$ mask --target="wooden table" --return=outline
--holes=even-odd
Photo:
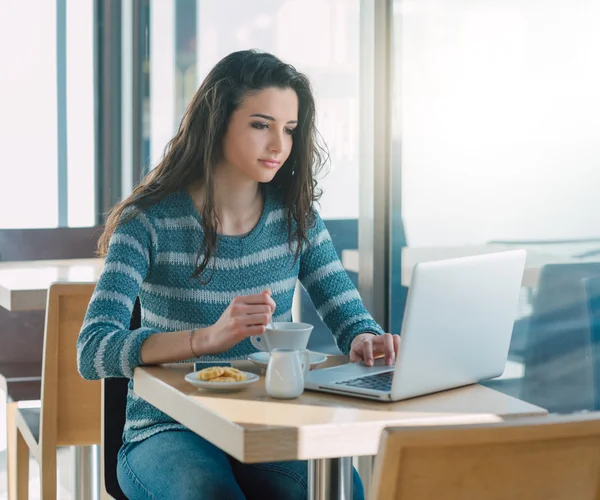
[[[512,250],[524,247],[527,251],[527,255],[522,284],[525,287],[536,287],[541,270],[547,264],[567,263],[600,262],[598,257],[582,259],[542,251],[538,248],[529,250],[526,245],[520,247],[515,245],[501,244],[488,244],[484,245],[477,245],[437,247],[403,247],[402,252],[401,282],[403,286],[410,287],[413,269],[417,263],[477,255]],[[346,270],[359,273],[359,250],[343,250],[342,255],[342,264]]]
[[[160,367],[136,368],[134,375],[134,390],[142,398],[240,461],[245,463],[291,460],[309,460],[309,499],[351,498],[347,493],[351,485],[351,456],[371,456],[377,453],[382,429],[388,426],[463,424],[498,421],[523,416],[546,415],[546,410],[482,386],[476,385],[397,403],[385,403],[307,391],[300,398],[293,400],[277,400],[266,395],[263,377],[245,390],[237,393],[211,393],[196,388],[184,380],[184,375],[193,370],[192,365],[168,365]],[[250,362],[238,362],[233,365],[250,372],[261,373]],[[328,359],[329,366],[347,360],[343,355]]]
[[[95,283],[100,275],[104,262],[102,258],[92,259],[73,259],[61,260],[0,262],[0,306],[10,311],[45,310],[48,287],[54,282]]]

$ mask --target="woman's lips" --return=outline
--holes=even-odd
[[[280,164],[281,163],[275,160],[270,160],[260,159],[259,161],[269,168],[275,168],[279,167]]]

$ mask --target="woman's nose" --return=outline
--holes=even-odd
[[[283,133],[281,132],[274,131],[271,137],[270,143],[269,146],[269,150],[275,153],[279,153],[281,152],[283,148],[284,140]]]

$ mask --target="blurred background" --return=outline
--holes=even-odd
[[[600,269],[600,0],[195,0],[0,0],[0,262],[3,242],[27,230],[50,229],[45,237],[71,245],[59,232],[65,228],[95,228],[103,223],[105,213],[157,164],[188,103],[206,74],[219,59],[235,50],[255,48],[273,53],[309,75],[317,97],[318,127],[332,154],[327,174],[319,180],[324,193],[320,208],[342,260],[372,313],[389,332],[400,333],[411,268],[414,262],[512,248],[527,248],[529,257],[506,373],[488,385],[561,414],[599,408],[597,339],[600,334],[600,301],[595,293]],[[298,289],[296,317],[318,325],[310,347],[332,352],[336,349],[303,289]],[[3,335],[0,320],[0,361],[19,350]]]

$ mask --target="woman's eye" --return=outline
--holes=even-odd
[[[252,123],[252,127],[259,130],[263,130],[269,127],[268,126],[266,123],[256,122],[254,123]]]
[[[286,128],[285,130],[288,135],[294,135],[295,131],[296,131],[295,128]]]

